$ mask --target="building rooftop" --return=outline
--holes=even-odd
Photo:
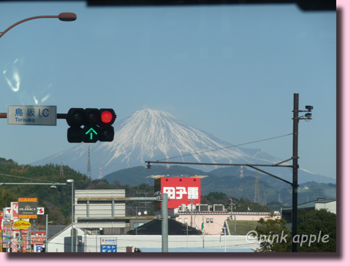
[[[298,209],[309,209],[307,208],[313,209],[315,208],[315,204],[318,203],[327,203],[332,202],[337,200],[333,199],[318,198],[317,200],[303,203],[299,204],[298,205]],[[292,206],[287,206],[289,207],[282,207],[282,212],[287,212],[292,210]]]
[[[143,225],[136,228],[127,232],[128,235],[161,235],[162,233],[162,221],[157,219],[154,219],[149,222],[144,224]],[[201,235],[202,233],[201,231],[196,229],[196,228],[189,226],[187,226],[177,221],[172,219],[168,219],[168,235]]]

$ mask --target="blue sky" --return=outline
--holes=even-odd
[[[275,5],[171,7],[142,7],[97,8],[87,7],[84,2],[60,2],[0,3],[0,32],[23,18],[40,15],[56,15],[62,12],[75,12],[78,18],[73,22],[62,22],[57,19],[39,19],[26,22],[13,28],[0,39],[0,112],[7,112],[7,105],[56,105],[58,113],[66,113],[72,107],[95,108],[112,107],[118,115],[117,121],[143,108],[167,111],[179,119],[233,144],[239,144],[292,133],[293,93],[299,93],[301,110],[307,105],[314,105],[312,122],[299,122],[299,165],[310,172],[335,178],[336,171],[336,12],[303,12],[293,5]],[[9,126],[4,119],[0,119],[0,124],[2,139],[0,157],[14,160],[21,164],[27,164],[68,149],[76,145],[67,142],[66,133],[68,126],[64,120],[58,120],[56,127],[34,126]],[[243,146],[247,148],[259,148],[283,160],[292,157],[292,136]]]

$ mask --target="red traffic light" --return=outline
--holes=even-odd
[[[110,123],[113,119],[113,114],[109,111],[103,111],[101,114],[101,121],[104,123]]]
[[[67,123],[70,127],[67,132],[67,138],[68,142],[73,143],[78,143],[82,142],[87,143],[93,143],[99,141],[113,141],[114,137],[114,129],[112,125],[115,121],[117,117],[113,109],[109,109],[85,108],[87,109],[79,108],[71,108],[68,112],[66,118]]]
[[[113,109],[100,109],[100,126],[104,127],[109,126],[113,124],[116,118],[116,115]]]

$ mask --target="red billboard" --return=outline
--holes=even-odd
[[[161,194],[166,193],[168,194],[168,209],[178,208],[182,204],[188,205],[191,204],[191,199],[194,205],[200,204],[201,195],[200,193],[201,183],[201,179],[197,177],[163,177],[155,180],[155,187],[157,187]]]

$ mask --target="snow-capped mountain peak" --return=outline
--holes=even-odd
[[[80,144],[73,148],[68,150],[44,159],[32,164],[61,163],[68,165],[74,169],[84,173],[86,172],[88,159],[88,146],[90,145],[91,168],[92,178],[94,179],[98,178],[100,166],[102,167],[103,175],[122,169],[137,166],[145,166],[145,160],[165,160],[169,157],[177,161],[196,162],[229,163],[262,163],[269,164],[278,162],[278,159],[266,153],[259,149],[246,149],[234,147],[229,148],[225,148],[233,145],[179,120],[172,115],[166,112],[147,108],[142,110],[137,111],[128,117],[118,121],[114,124],[115,134],[113,142],[99,142],[92,144]],[[206,166],[203,170],[210,170],[214,168]]]

